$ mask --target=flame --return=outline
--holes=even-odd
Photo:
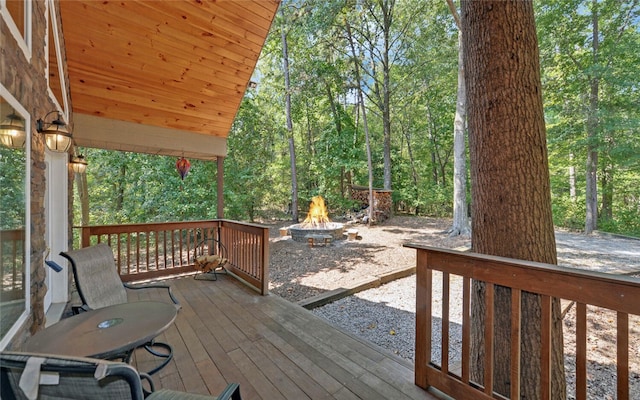
[[[312,198],[307,216],[301,225],[306,226],[310,226],[314,227],[322,225],[331,222],[328,216],[328,212],[325,203],[324,199],[319,195]]]

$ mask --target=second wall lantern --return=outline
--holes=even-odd
[[[25,124],[24,119],[14,112],[13,112],[7,116],[0,124],[0,141],[4,146],[15,149],[19,149],[23,148],[26,140]]]

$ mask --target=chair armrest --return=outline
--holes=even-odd
[[[125,288],[134,290],[143,289],[155,288],[160,289],[167,289],[169,295],[172,301],[176,306],[180,310],[181,306],[179,302],[175,296],[173,295],[171,287],[167,285],[154,284],[144,285],[132,285],[127,283],[123,283],[123,284]]]

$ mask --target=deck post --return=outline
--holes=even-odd
[[[216,159],[217,165],[217,219],[224,219],[224,199],[223,195],[224,175],[224,157],[219,155]]]

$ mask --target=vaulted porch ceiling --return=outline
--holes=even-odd
[[[178,1],[64,1],[60,4],[73,111],[74,137],[79,146],[209,159],[226,155],[226,139],[250,79],[279,4],[279,0],[228,0],[218,1],[200,0]]]

